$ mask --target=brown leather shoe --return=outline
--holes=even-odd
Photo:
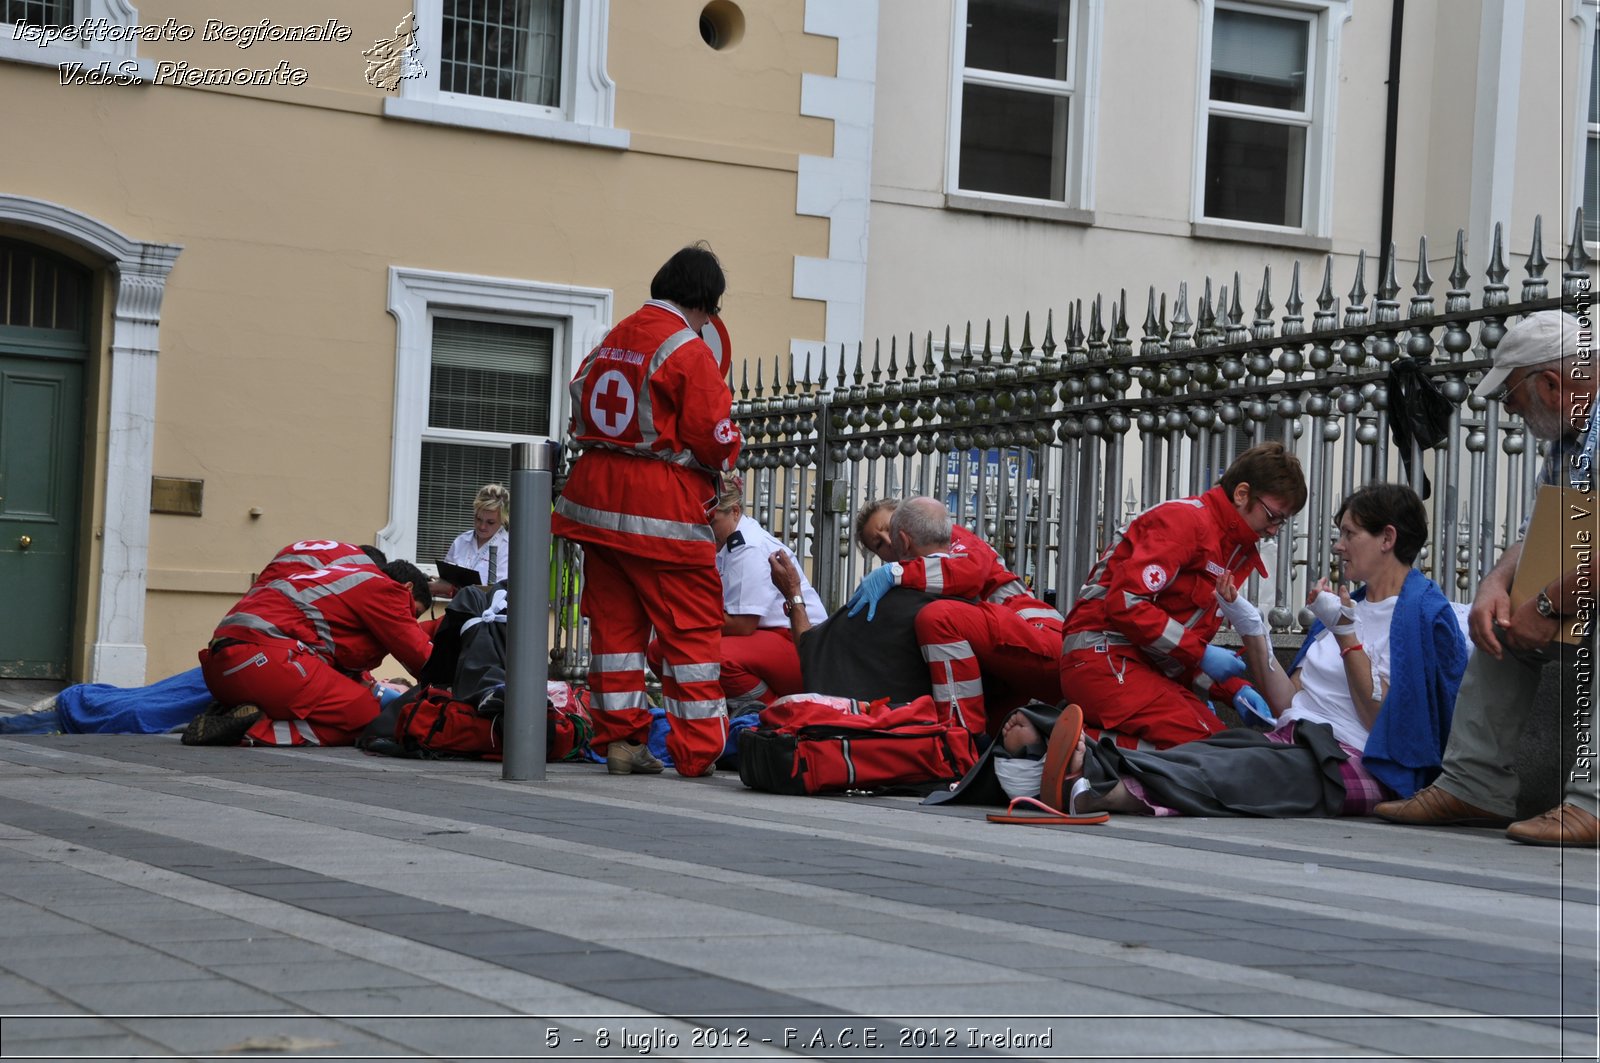
[[[1507,837],[1521,843],[1544,846],[1600,848],[1600,820],[1573,804],[1563,804],[1536,817],[1514,823],[1506,830]]]
[[[1511,818],[1497,815],[1467,803],[1435,785],[1419,790],[1412,798],[1379,803],[1373,810],[1376,815],[1392,822],[1413,825],[1441,825],[1504,827],[1511,823]]]

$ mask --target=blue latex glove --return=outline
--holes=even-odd
[[[1246,685],[1236,692],[1233,698],[1233,706],[1247,724],[1252,722],[1249,717],[1253,716],[1266,723],[1269,729],[1276,726],[1276,721],[1264,697],[1253,687]]]
[[[849,599],[847,617],[855,617],[863,608],[867,609],[867,618],[869,622],[874,619],[877,605],[888,591],[895,586],[894,574],[888,565],[883,565],[867,574]]]
[[[1245,661],[1235,653],[1217,646],[1208,645],[1203,654],[1200,664],[1200,669],[1216,683],[1243,675],[1247,667]]]

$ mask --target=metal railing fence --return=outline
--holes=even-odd
[[[1010,319],[953,342],[950,332],[847,352],[814,377],[810,360],[748,364],[735,389],[734,415],[745,436],[746,511],[811,562],[813,581],[831,609],[844,601],[871,561],[852,547],[853,513],[868,499],[926,494],[946,499],[957,520],[988,539],[1037,592],[1067,611],[1093,561],[1119,526],[1159,500],[1204,492],[1242,448],[1279,439],[1301,456],[1310,490],[1309,502],[1263,551],[1270,573],[1248,589],[1278,633],[1309,625],[1305,588],[1329,571],[1334,511],[1352,489],[1376,480],[1430,484],[1431,537],[1417,564],[1458,600],[1470,600],[1478,580],[1522,526],[1539,463],[1538,447],[1520,422],[1470,394],[1510,321],[1535,310],[1565,306],[1588,329],[1592,279],[1579,210],[1554,292],[1537,217],[1513,301],[1501,227],[1497,225],[1475,304],[1464,236],[1458,232],[1442,308],[1437,304],[1425,238],[1419,242],[1415,275],[1403,305],[1392,243],[1381,260],[1369,299],[1367,256],[1359,255],[1343,306],[1336,295],[1333,258],[1326,259],[1308,323],[1299,262],[1290,274],[1281,317],[1275,318],[1272,271],[1266,269],[1248,318],[1239,274],[1223,286],[1204,279],[1192,317],[1187,282],[1170,298],[1149,288],[1140,335],[1129,329],[1129,298],[1072,300],[1059,341],[1052,311],[1035,345],[1033,315],[1024,316],[1015,344]],[[1446,440],[1435,449],[1402,455],[1392,436],[1389,391],[1396,367],[1408,358],[1453,406]],[[555,644],[557,669],[570,676],[582,675],[587,641],[577,621],[563,622]],[[565,597],[557,616],[576,616]]]

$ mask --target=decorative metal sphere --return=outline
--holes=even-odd
[[[954,403],[954,415],[959,418],[970,418],[975,411],[975,405],[972,399],[967,397],[958,398]]]
[[[1474,428],[1469,432],[1466,442],[1466,447],[1469,452],[1480,453],[1486,449],[1487,441],[1486,432],[1481,428]]]
[[[1056,434],[1048,424],[1040,422],[1035,425],[1033,431],[1033,438],[1035,442],[1041,445],[1046,445],[1052,442],[1056,438]]]
[[[1356,438],[1359,443],[1370,446],[1379,439],[1378,429],[1374,423],[1366,422],[1357,427]]]
[[[878,428],[883,424],[884,420],[883,411],[878,407],[872,407],[865,410],[863,416],[866,426],[873,428]]]
[[[1132,375],[1145,390],[1154,389],[1158,373],[1154,367],[1146,366],[1140,366],[1133,371]]]
[[[1360,343],[1353,341],[1345,341],[1338,350],[1338,357],[1345,364],[1353,367],[1362,364],[1366,359],[1367,353]]]
[[[846,419],[843,411],[836,408],[830,417],[831,426],[836,429],[843,429],[846,425]]]
[[[1113,368],[1107,373],[1107,378],[1112,389],[1119,393],[1126,393],[1131,386],[1132,380],[1127,370],[1120,368]]]
[[[955,449],[964,451],[970,449],[973,445],[973,437],[972,433],[964,431],[959,431],[952,434],[952,439]]]
[[[1452,376],[1445,379],[1440,386],[1441,393],[1452,402],[1459,405],[1466,397],[1468,390],[1464,380],[1457,376]]]
[[[1088,434],[1098,436],[1104,433],[1105,425],[1105,421],[1099,414],[1091,413],[1083,419],[1083,431]]]
[[[1201,428],[1193,423],[1186,423],[1184,427],[1184,435],[1191,440],[1198,439],[1201,433]]]
[[[1063,402],[1069,402],[1073,399],[1083,396],[1086,392],[1085,382],[1080,377],[1070,377],[1060,382],[1060,395]]]
[[[1325,417],[1332,408],[1332,402],[1327,395],[1314,393],[1305,398],[1305,409],[1308,414],[1318,417]]]
[[[1505,454],[1514,456],[1524,453],[1527,448],[1527,442],[1524,434],[1519,428],[1505,433],[1502,439],[1502,449]]]
[[[858,443],[851,443],[846,449],[848,459],[852,461],[859,461],[863,456],[863,446]]]
[[[1468,409],[1474,412],[1481,413],[1488,407],[1488,400],[1477,396],[1474,392],[1469,392],[1466,402]]]
[[[1431,355],[1435,345],[1429,333],[1425,331],[1414,331],[1407,336],[1405,343],[1406,354],[1419,361],[1424,360]]]
[[[862,428],[865,424],[865,415],[864,411],[858,408],[851,408],[846,415],[846,421],[849,426],[855,428]]]
[[[1267,376],[1273,370],[1273,361],[1271,357],[1263,353],[1252,353],[1248,359],[1248,364],[1251,375],[1258,376]]]
[[[1490,320],[1485,320],[1480,328],[1479,338],[1485,347],[1492,350],[1497,348],[1500,339],[1504,336],[1506,329],[1503,324]]]
[[[1123,411],[1113,410],[1106,417],[1107,436],[1126,432],[1130,425],[1129,417]]]
[[[1270,408],[1267,403],[1256,398],[1246,404],[1247,415],[1250,420],[1258,423],[1266,421],[1270,415]]]
[[[1335,359],[1331,350],[1324,346],[1319,345],[1312,348],[1308,361],[1310,366],[1314,370],[1326,370],[1332,367]]]
[[[901,437],[897,444],[897,449],[900,455],[904,457],[909,457],[918,452],[921,442],[920,438],[915,440],[909,437]]]
[[[864,456],[870,460],[876,460],[882,456],[882,445],[880,441],[876,440],[869,440],[864,444],[863,449]]]
[[[1237,358],[1233,356],[1228,356],[1222,360],[1219,369],[1222,378],[1229,382],[1235,382],[1243,378],[1246,372],[1244,364]]]
[[[1172,409],[1166,412],[1163,418],[1164,425],[1167,431],[1172,432],[1179,430],[1187,424],[1188,418],[1182,410]]]
[[[793,468],[796,463],[796,453],[794,448],[782,448],[779,453],[778,460],[779,466],[783,468]]]
[[[1085,384],[1087,394],[1091,396],[1101,396],[1107,393],[1109,381],[1104,373],[1096,371],[1089,374]]]
[[[1386,410],[1388,407],[1388,391],[1386,386],[1375,386],[1370,402],[1374,409],[1379,410]]]
[[[840,444],[834,444],[829,447],[829,460],[835,463],[842,462],[846,457],[846,451],[844,446]]]
[[[1315,614],[1307,607],[1303,607],[1296,613],[1296,619],[1301,629],[1308,630],[1316,620]]]
[[[1183,366],[1177,366],[1167,370],[1166,379],[1168,385],[1175,389],[1184,387],[1191,381],[1192,375],[1189,369]]]
[[[1154,410],[1141,409],[1137,415],[1136,421],[1139,431],[1143,433],[1150,433],[1155,431],[1160,423],[1160,419]]]
[[[934,437],[929,435],[919,435],[915,440],[915,446],[916,450],[919,454],[928,455],[933,453],[936,449]]]
[[[1331,442],[1337,441],[1342,435],[1342,426],[1338,421],[1329,419],[1321,422],[1321,435],[1324,441]]]
[[[1298,417],[1301,412],[1301,404],[1298,398],[1288,395],[1278,398],[1276,405],[1279,416],[1286,418]]]
[[[995,438],[992,433],[985,431],[980,431],[970,434],[971,444],[983,450],[987,450],[995,445]]]
[[[1218,416],[1224,425],[1237,425],[1241,419],[1241,410],[1237,404],[1230,402],[1225,402],[1218,408]]]
[[[1077,418],[1063,418],[1057,429],[1057,435],[1061,441],[1065,442],[1081,438],[1084,434],[1085,430],[1084,426]]]
[[[1194,370],[1194,378],[1203,385],[1210,385],[1216,382],[1219,375],[1216,365],[1209,361],[1198,363]]]
[[[1294,619],[1293,614],[1286,606],[1276,606],[1268,611],[1268,623],[1273,631],[1286,631]]]
[[[1298,373],[1304,365],[1305,360],[1302,354],[1297,350],[1285,350],[1279,354],[1277,361],[1278,368],[1286,373]]]
[[[1192,424],[1200,428],[1209,428],[1216,422],[1217,412],[1212,407],[1198,406],[1188,408],[1188,417]]]
[[[1373,358],[1385,363],[1392,362],[1396,356],[1397,347],[1391,335],[1383,334],[1378,334],[1369,339],[1369,352]]]
[[[1364,397],[1357,391],[1345,391],[1338,396],[1337,405],[1340,412],[1346,414],[1357,413],[1365,404]]]

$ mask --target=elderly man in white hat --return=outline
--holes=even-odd
[[[1469,619],[1469,633],[1477,648],[1463,676],[1440,777],[1411,798],[1377,804],[1376,815],[1395,822],[1420,825],[1507,826],[1506,836],[1528,844],[1596,848],[1600,843],[1600,802],[1592,740],[1596,689],[1594,646],[1574,647],[1555,640],[1564,617],[1595,608],[1593,574],[1585,567],[1572,566],[1517,609],[1511,608],[1510,589],[1525,542],[1513,543],[1481,582]],[[1539,483],[1564,486],[1595,498],[1594,463],[1600,415],[1591,419],[1596,363],[1591,333],[1575,318],[1557,309],[1533,313],[1509,328],[1493,353],[1493,366],[1474,391],[1479,397],[1500,402],[1507,412],[1520,415],[1533,435],[1552,442]],[[1532,709],[1542,669],[1552,663],[1563,670],[1563,715],[1589,714],[1578,729],[1575,761],[1559,806],[1531,819],[1513,823],[1519,787],[1514,767],[1521,730]]]

